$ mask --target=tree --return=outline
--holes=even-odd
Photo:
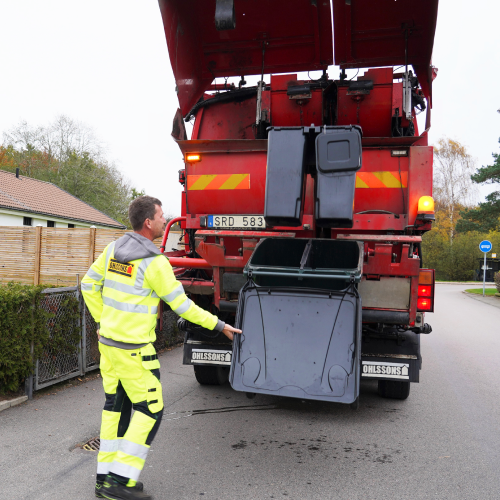
[[[132,199],[142,193],[132,188],[129,180],[124,177],[114,165],[105,159],[103,148],[90,128],[61,115],[51,124],[45,127],[31,127],[24,121],[4,135],[4,144],[0,149],[0,169],[13,172],[19,167],[21,175],[53,183],[128,227],[128,205]]]
[[[494,191],[486,197],[486,201],[482,203],[476,208],[460,212],[462,217],[457,226],[457,231],[463,232],[472,231],[479,231],[483,232],[492,231],[496,231],[500,229],[500,191]],[[491,165],[481,167],[471,177],[472,181],[478,184],[495,184],[500,183],[500,155],[496,153],[492,153],[494,161]]]
[[[452,245],[455,234],[455,227],[460,216],[460,211],[473,205],[477,190],[471,181],[471,175],[474,171],[475,166],[473,157],[467,152],[466,147],[459,142],[451,139],[441,138],[434,148],[434,196],[436,204],[436,216],[438,224],[442,231],[446,232]]]

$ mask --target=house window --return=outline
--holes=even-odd
[[[32,218],[30,217],[23,217],[23,225],[26,226],[32,226]]]
[[[47,227],[55,227],[55,222],[53,221],[48,220],[47,223]]]
[[[68,228],[73,228],[76,226],[73,224],[68,223]]]

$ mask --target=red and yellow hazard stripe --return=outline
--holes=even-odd
[[[223,190],[246,189],[250,189],[250,174],[215,174],[211,175],[187,175],[187,190]]]
[[[187,190],[223,190],[250,189],[250,174],[211,174],[207,175],[187,175]],[[356,188],[406,188],[408,183],[408,171],[389,171],[367,172],[362,171],[356,174]]]
[[[389,171],[367,172],[362,172],[356,173],[356,188],[406,188],[408,184],[408,171]]]

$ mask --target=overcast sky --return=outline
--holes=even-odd
[[[157,0],[0,0],[0,45],[2,68],[0,83],[0,136],[23,120],[34,125],[48,125],[57,115],[64,114],[93,128],[107,149],[107,155],[137,188],[161,199],[167,214],[180,215],[180,192],[177,171],[183,167],[182,155],[170,136],[172,119],[178,104]],[[474,3],[464,0],[440,0],[433,61],[439,72],[434,84],[434,103],[430,138],[432,142],[444,136],[455,138],[467,146],[479,165],[491,164],[491,152],[499,152],[500,114],[499,84],[500,80],[498,25],[500,1],[486,0]],[[338,68],[330,67],[329,76],[338,77]],[[493,188],[480,190],[482,197]]]

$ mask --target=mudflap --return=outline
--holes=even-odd
[[[244,332],[234,337],[230,379],[231,387],[237,391],[352,404],[359,396],[361,343],[361,301],[353,284],[343,291],[334,291],[286,287],[258,287],[248,282],[240,292],[236,324]]]

